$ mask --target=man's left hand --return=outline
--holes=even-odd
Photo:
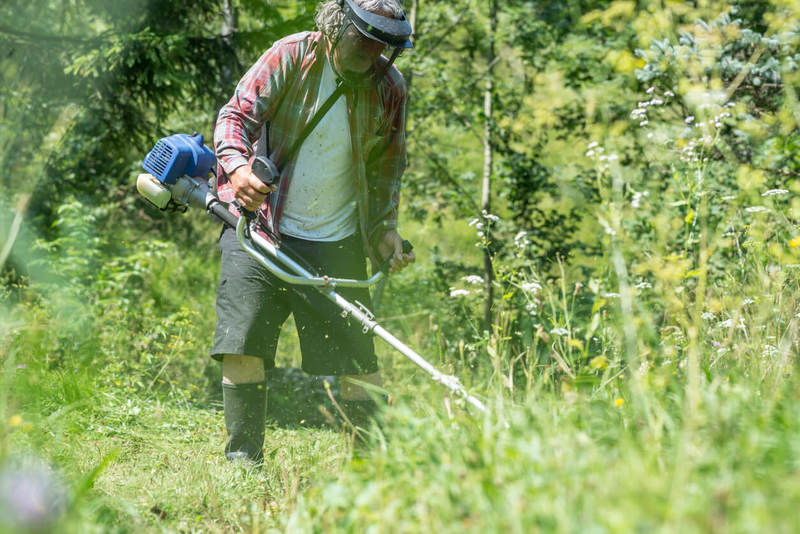
[[[409,264],[415,262],[415,256],[413,252],[403,254],[402,247],[403,238],[398,234],[396,230],[389,230],[384,234],[383,238],[378,245],[378,250],[384,260],[391,256],[390,267],[390,272],[396,272],[403,269]]]

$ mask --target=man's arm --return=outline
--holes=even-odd
[[[394,82],[387,103],[389,118],[386,134],[387,141],[385,148],[375,163],[374,171],[379,178],[376,184],[375,199],[380,208],[373,237],[380,259],[391,257],[391,271],[398,271],[416,260],[413,252],[407,254],[402,252],[402,238],[397,231],[399,199],[402,175],[406,167],[407,162],[405,132],[406,125],[407,86],[399,72],[393,69],[392,76]]]
[[[281,92],[286,86],[287,78],[293,70],[302,49],[297,38],[286,38],[277,42],[259,58],[239,82],[232,98],[220,111],[216,125],[214,136],[216,154],[221,167],[230,180],[236,200],[247,209],[254,211],[258,209],[266,194],[277,187],[268,188],[253,174],[249,162],[253,152],[253,145],[260,135],[264,124],[268,122],[274,108],[275,102],[280,99]]]

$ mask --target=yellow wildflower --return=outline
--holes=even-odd
[[[623,405],[625,402],[625,400],[623,398],[619,397],[615,399],[614,403],[615,407],[619,407]]]
[[[20,426],[23,422],[23,418],[20,415],[16,414],[12,416],[11,416],[9,420],[9,423],[11,427],[16,427]]]
[[[589,363],[590,369],[595,370],[599,369],[601,370],[605,370],[607,366],[607,358],[602,355],[593,358]]]

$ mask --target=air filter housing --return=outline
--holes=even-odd
[[[159,140],[143,161],[142,166],[146,171],[162,182],[171,185],[175,184],[178,178],[184,175],[201,178],[206,178],[216,160],[214,153],[204,145],[204,137],[200,134],[191,135],[183,134],[176,134]]]

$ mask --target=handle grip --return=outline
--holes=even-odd
[[[279,179],[280,172],[275,164],[268,158],[261,156],[256,156],[252,165],[252,171],[265,185],[270,186],[274,184]]]
[[[279,177],[280,173],[275,164],[268,158],[261,156],[257,156],[254,160],[251,169],[254,175],[265,185],[269,187],[273,185]],[[239,206],[242,213],[249,221],[256,217],[256,213],[245,209],[243,207]]]
[[[379,270],[385,274],[387,274],[391,263],[391,259],[395,256],[392,254],[380,265]],[[413,249],[413,245],[407,240],[403,240],[402,245],[402,252],[405,254],[409,254]]]

